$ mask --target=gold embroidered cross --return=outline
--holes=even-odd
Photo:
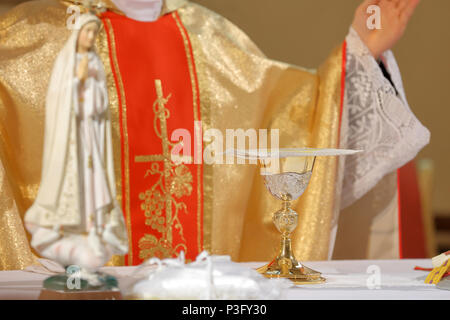
[[[162,147],[163,151],[162,154],[157,155],[153,155],[135,156],[135,162],[154,162],[163,161],[165,166],[165,173],[170,169],[170,148],[171,144],[168,138],[167,127],[167,120],[170,116],[170,112],[165,107],[171,96],[171,94],[165,98],[164,97],[162,89],[162,85],[160,80],[155,80],[155,84],[157,95],[157,99],[153,105],[153,110],[155,114],[154,125],[155,132],[158,137],[162,140]],[[158,119],[160,124],[158,129],[157,123]]]
[[[162,140],[162,154],[152,155],[147,155],[135,156],[135,163],[153,163],[152,168],[150,171],[152,175],[156,173],[160,174],[162,181],[161,186],[165,203],[165,227],[162,233],[167,246],[172,247],[173,242],[172,225],[175,220],[178,225],[178,212],[181,207],[176,202],[171,195],[173,190],[176,186],[173,179],[169,179],[173,176],[176,165],[172,160],[171,148],[177,144],[170,143],[167,130],[167,120],[170,116],[170,111],[165,107],[171,96],[171,94],[164,98],[161,80],[156,79],[155,83],[157,98],[153,105],[153,110],[155,115],[154,122],[154,128],[156,135]],[[162,172],[159,171],[159,166],[155,162],[163,162],[164,168]],[[182,157],[184,162],[188,163],[192,161],[192,157]],[[173,205],[175,205],[175,214],[173,211]],[[179,228],[182,231],[181,225]]]

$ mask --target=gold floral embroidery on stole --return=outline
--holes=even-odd
[[[170,142],[168,138],[167,127],[167,120],[170,116],[170,111],[165,107],[171,97],[171,93],[166,99],[163,95],[161,82],[156,79],[155,84],[158,97],[153,105],[153,110],[155,115],[154,122],[154,128],[156,135],[162,140],[162,145],[163,153],[158,155],[136,156],[134,162],[151,162],[151,167],[146,172],[145,177],[157,175],[159,180],[149,189],[139,194],[139,198],[141,201],[141,209],[144,213],[146,218],[145,224],[149,226],[154,230],[162,234],[161,238],[158,239],[155,235],[149,234],[145,234],[139,241],[139,258],[144,260],[152,257],[167,258],[177,255],[180,249],[187,253],[186,241],[183,232],[183,227],[179,219],[179,214],[182,213],[188,214],[187,207],[185,203],[179,200],[185,196],[190,196],[193,190],[193,177],[187,166],[183,164],[176,164],[171,159],[171,150],[176,144]],[[181,242],[174,244],[173,233],[177,232],[181,238]],[[186,163],[192,161],[192,159],[185,159]]]

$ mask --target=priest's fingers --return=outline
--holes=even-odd
[[[365,3],[365,5],[369,6],[370,5],[376,5],[381,1],[379,0],[366,0]]]
[[[391,15],[397,11],[396,3],[392,0],[380,0],[379,5],[380,8],[382,12],[382,15],[393,16]]]
[[[410,19],[419,3],[420,3],[420,0],[409,0],[407,4],[400,14],[400,19],[403,23],[407,23]]]
[[[396,7],[396,2],[393,1],[395,0],[380,0],[378,4],[382,9],[385,8],[395,9]]]
[[[359,9],[364,10],[365,13],[367,13],[367,8],[372,5],[378,5],[381,0],[366,0],[360,5]]]
[[[399,5],[398,7],[400,15],[402,13],[409,4],[410,2],[410,0],[401,0]]]
[[[396,8],[398,8],[400,4],[400,2],[403,0],[388,0],[391,1],[393,3]]]

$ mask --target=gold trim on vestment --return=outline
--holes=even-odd
[[[172,15],[176,23],[183,38],[183,41],[185,48],[189,70],[193,95],[193,101],[194,127],[194,131],[198,131],[195,125],[196,121],[199,121],[198,106],[198,99],[197,84],[195,72],[195,68],[193,64],[193,58],[191,54],[190,47],[189,39],[176,12],[173,12]],[[197,164],[196,166],[197,176],[197,221],[198,243],[198,252],[203,251],[202,240],[202,231],[200,222],[202,217],[202,188],[201,165]],[[194,136],[198,140],[193,142],[198,146],[202,146],[202,135],[196,134],[199,132],[195,132]]]
[[[204,250],[210,253],[212,252],[211,241],[211,234],[213,214],[213,166],[203,163],[203,177],[201,177],[202,181],[203,197],[203,229],[198,232],[203,233],[203,241],[202,246]],[[203,75],[205,59],[200,48],[197,37],[193,36],[187,30],[187,36],[191,43],[197,74],[198,88],[200,99],[200,109],[202,129],[203,134],[208,128],[211,128],[211,109],[210,100],[206,98],[204,92],[207,82],[201,79],[205,79],[205,75]]]

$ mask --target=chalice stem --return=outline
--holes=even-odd
[[[290,235],[283,235],[281,239],[281,244],[280,248],[279,257],[281,259],[287,259],[295,261],[295,258],[292,252],[292,248]]]
[[[285,226],[281,226],[279,220],[275,218],[274,222],[281,233],[282,234],[281,238],[280,249],[279,254],[277,258],[278,264],[282,275],[289,275],[292,267],[300,267],[297,262],[292,252],[291,235],[297,225],[297,220],[296,222],[297,214],[290,207],[291,205],[289,200],[284,200],[281,211],[285,218],[284,220]]]

